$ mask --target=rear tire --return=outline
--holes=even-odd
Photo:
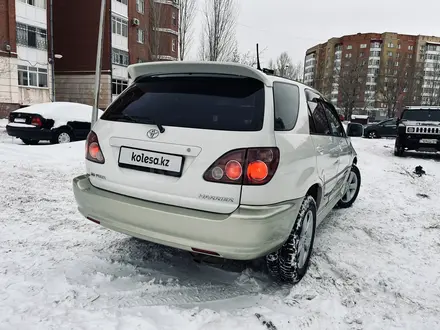
[[[361,182],[361,175],[359,170],[356,165],[353,164],[350,172],[349,177],[346,183],[348,187],[347,186],[347,191],[341,199],[337,204],[339,208],[348,208],[352,206],[352,205],[356,200],[360,190]]]
[[[73,135],[71,130],[67,128],[60,128],[62,129],[58,129],[54,136],[54,137],[51,141],[52,144],[56,144],[69,143],[73,141]]]
[[[268,255],[266,261],[269,273],[274,278],[283,282],[294,284],[298,283],[306,273],[308,268],[314,242],[316,225],[316,220],[317,208],[315,200],[312,196],[306,196],[301,206],[295,222],[289,237],[282,247],[277,251]]]
[[[24,144],[29,145],[37,145],[39,142],[39,140],[23,139],[21,139]]]

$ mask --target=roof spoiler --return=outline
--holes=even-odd
[[[201,62],[179,61],[165,61],[161,62],[155,62],[139,63],[128,66],[128,73],[131,79],[135,80],[139,77],[144,76],[153,76],[175,74],[211,74],[222,74],[233,75],[251,78],[261,81],[268,86],[272,86],[272,82],[264,72],[243,64],[224,62],[200,61]]]

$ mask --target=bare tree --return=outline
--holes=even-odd
[[[394,117],[395,115],[398,102],[402,99],[407,87],[407,70],[410,64],[407,57],[401,59],[390,57],[386,63],[386,67],[383,74],[379,76],[377,87],[378,99],[381,103],[385,103],[387,107],[388,117]]]
[[[180,60],[184,60],[187,53],[190,47],[192,40],[192,25],[194,21],[196,8],[196,0],[180,0],[179,7],[179,54]]]
[[[363,108],[365,109],[374,102],[375,88],[374,84],[370,85],[366,84],[366,78],[371,82],[375,82],[380,69],[377,69],[372,68],[368,71],[368,69],[367,61],[357,56],[355,56],[346,59],[340,67],[334,69],[331,86],[338,91],[340,107],[344,109],[344,114],[345,118],[351,118],[354,109],[359,108]],[[370,72],[369,78],[366,74]],[[364,98],[360,97],[365,93]]]
[[[227,61],[232,59],[234,54],[235,46],[236,20],[237,15],[236,11],[235,0],[205,0],[204,19],[201,42],[201,45],[199,53],[201,60],[216,61]]]
[[[253,52],[249,51],[245,53],[240,53],[238,49],[238,46],[236,45],[231,58],[231,62],[234,62],[244,64],[252,67],[256,67],[257,65],[257,57],[256,52]],[[265,49],[261,50],[259,50],[259,56],[261,60],[262,55],[267,49],[266,47]]]
[[[268,69],[270,69],[275,71],[276,69],[276,67],[274,62],[271,58],[268,63]]]
[[[270,65],[277,75],[283,77],[294,80],[301,81],[303,73],[303,64],[300,62],[294,64],[291,58],[287,52],[282,52],[276,60],[275,65],[272,59],[269,63],[269,67]]]
[[[387,107],[387,113],[388,117],[395,117],[398,111],[403,107],[404,103],[408,104],[412,104],[416,95],[419,94],[415,87],[420,85],[420,81],[423,76],[422,72],[419,71],[419,65],[405,54],[403,57],[397,57],[391,58],[386,62],[386,66],[383,74],[379,76],[377,87],[378,99],[381,103],[385,103]]]
[[[153,0],[149,0],[149,36],[146,37],[147,42],[146,42],[149,52],[150,56],[150,60],[154,61],[159,60],[160,51],[161,43],[161,36],[162,32],[160,30],[162,23],[162,10],[163,12],[162,4]]]

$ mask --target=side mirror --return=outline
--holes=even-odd
[[[349,123],[347,127],[347,136],[354,137],[362,137],[364,132],[364,128],[362,124],[356,123]]]

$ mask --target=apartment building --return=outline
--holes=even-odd
[[[424,104],[429,105],[440,104],[440,38],[431,36],[408,35],[386,32],[349,35],[330,39],[325,43],[317,45],[307,50],[305,57],[304,74],[304,82],[323,92],[336,106],[341,108],[352,107],[355,112],[368,112],[377,117],[386,117],[390,112],[391,107],[401,108],[405,105],[416,104]]]
[[[99,107],[104,108],[128,86],[129,81],[127,66],[134,63],[159,60],[178,60],[178,4],[176,0],[108,0],[107,4],[104,37],[103,58]],[[54,1],[54,52],[63,56],[60,60],[55,60],[55,88],[57,101],[66,101],[79,102],[92,105],[94,98],[94,89],[95,69],[100,9],[100,1],[80,0],[73,1]]]
[[[51,97],[51,68],[48,50],[48,32],[47,7],[46,0],[0,0],[0,117],[6,116],[11,111],[30,104],[50,101]]]

